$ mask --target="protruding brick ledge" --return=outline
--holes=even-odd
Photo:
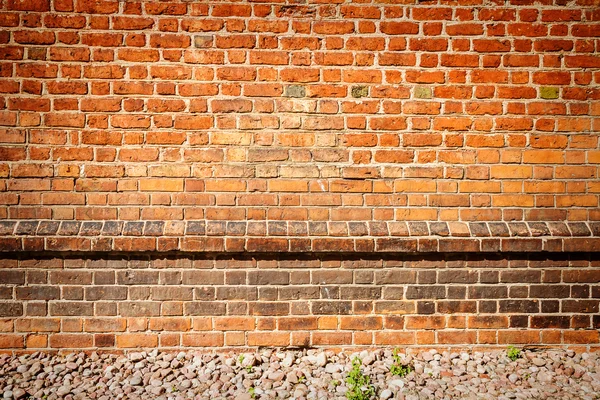
[[[357,222],[249,221],[80,221],[21,220],[0,222],[0,251],[92,251],[111,252],[148,251],[171,252],[177,251],[194,252],[399,252],[411,253],[452,252],[591,252],[600,251],[600,222],[468,222],[389,222],[381,221]]]

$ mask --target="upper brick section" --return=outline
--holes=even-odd
[[[479,0],[458,0],[454,6],[433,2],[302,4],[235,2],[141,2],[66,0],[7,0],[0,3],[0,202],[0,218],[15,225],[0,238],[3,250],[95,250],[120,250],[187,250],[203,246],[187,244],[196,235],[217,244],[203,248],[231,251],[446,251],[454,248],[496,252],[512,246],[511,237],[530,236],[520,250],[598,250],[597,238],[556,239],[573,234],[572,226],[584,226],[591,236],[599,220],[600,116],[600,14],[597,1],[580,0],[567,7],[552,3],[516,0],[500,6]],[[116,246],[127,234],[104,235],[105,226],[136,227],[135,241]],[[462,236],[477,245],[442,244],[456,239],[451,227],[467,226]],[[190,226],[201,221],[215,233],[189,233]],[[176,242],[161,228],[183,225]],[[417,238],[396,239],[398,228]],[[76,233],[60,234],[63,226],[79,227]],[[57,230],[56,243],[41,227]],[[567,231],[553,234],[552,227],[565,225]],[[259,235],[250,227],[264,227]]]

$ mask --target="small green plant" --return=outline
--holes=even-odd
[[[341,386],[341,382],[338,380],[334,380],[330,382],[332,383],[331,384],[335,387],[339,386],[340,384]]]
[[[253,369],[253,366],[249,365],[246,367],[246,369],[247,373],[251,373]]]
[[[242,364],[245,358],[244,354],[240,354],[238,358],[238,363],[241,364]]]
[[[402,364],[402,362],[401,358],[398,353],[397,349],[394,349],[393,354],[394,362],[395,363],[391,366],[390,371],[392,375],[396,375],[402,377],[404,377],[413,371],[412,367],[410,365],[406,365]]]
[[[306,377],[303,375],[298,378],[298,382],[301,383],[305,381]]]
[[[248,392],[253,399],[256,398],[255,388],[254,387],[250,387],[248,390]]]
[[[507,353],[508,358],[512,360],[512,361],[516,361],[517,359],[521,357],[521,350],[511,345],[512,346],[508,346]]]
[[[346,393],[347,400],[368,400],[374,397],[375,393],[375,388],[371,385],[369,376],[364,375],[361,369],[362,362],[360,358],[355,357],[352,362],[352,368],[346,378],[346,382],[348,385],[348,390]]]

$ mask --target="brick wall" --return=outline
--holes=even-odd
[[[500,5],[482,0],[377,2],[330,4],[317,1],[302,4],[237,2],[38,0],[0,0],[0,277],[0,349],[73,347],[319,345],[444,345],[530,343],[597,346],[599,325],[600,173],[600,8],[596,0],[554,1],[515,0]]]

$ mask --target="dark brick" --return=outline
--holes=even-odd
[[[480,252],[480,241],[476,239],[449,239],[440,239],[439,246],[439,252]]]
[[[599,308],[599,300],[562,300],[561,308],[561,312],[566,313],[597,313]]]
[[[115,282],[115,272],[113,271],[95,271],[94,274],[94,284],[97,285],[101,285],[114,284]]]
[[[246,222],[241,222],[229,221],[226,226],[227,234],[227,235],[234,236],[242,236],[246,234],[246,226],[247,226]]]
[[[216,290],[216,296],[217,300],[235,300],[252,301],[257,300],[257,287],[237,286],[225,286],[223,287],[218,287]]]
[[[160,272],[156,271],[127,270],[129,271],[117,271],[117,284],[134,285],[143,285],[158,284],[159,278],[159,273]]]
[[[251,252],[287,252],[289,249],[289,242],[287,239],[269,238],[248,238],[247,241],[247,250]]]
[[[469,225],[471,232],[472,235],[478,237],[489,237],[490,233],[486,223],[478,222],[470,222]]]
[[[405,222],[401,221],[397,221],[399,222],[391,222],[388,224],[391,237],[392,236],[401,236],[405,237],[410,235],[409,234],[408,226]]]
[[[441,299],[446,298],[446,286],[430,286],[408,286],[406,290],[406,299]]]
[[[83,300],[83,287],[69,286],[63,286],[62,289],[62,299],[67,300]]]
[[[492,286],[473,286],[469,287],[469,298],[474,299],[498,299],[507,297],[507,288],[504,286],[499,286],[496,285]]]
[[[351,314],[352,308],[352,303],[349,301],[314,301],[312,304],[312,314],[319,315],[347,315]]]
[[[434,314],[435,312],[435,302],[431,301],[420,301],[418,302],[417,303],[417,308],[416,310],[418,314]]]
[[[528,287],[523,285],[524,286],[519,285],[521,286],[513,286],[509,287],[509,297],[512,298],[527,298],[528,296]]]
[[[438,283],[442,284],[447,283],[461,283],[465,284],[470,283],[476,283],[478,279],[478,272],[470,270],[440,270],[438,273]]]
[[[55,286],[29,286],[25,287],[16,287],[16,298],[22,300],[55,300],[60,298],[60,289]]]
[[[549,222],[548,226],[553,236],[571,236],[571,233],[566,224],[561,222]]]
[[[433,271],[418,271],[417,276],[417,282],[420,284],[433,284],[437,282],[437,275],[436,271],[431,270]],[[405,282],[408,283],[414,283],[414,281],[410,282]]]
[[[568,298],[570,295],[570,287],[567,285],[530,285],[530,298]]]
[[[161,303],[159,302],[139,301],[137,302],[123,302],[119,303],[119,312],[120,316],[125,317],[132,317],[155,316],[159,316]],[[213,304],[213,308],[217,309],[219,305]]]
[[[278,288],[279,296],[279,300],[288,300],[311,299],[320,299],[320,288],[315,286],[289,286],[287,287]]]
[[[309,227],[309,234],[312,236],[321,236],[326,235],[328,234],[328,230],[327,223],[325,222],[313,222],[311,221],[308,223]]]
[[[400,286],[386,286],[382,289],[384,290],[382,298],[386,300],[402,300],[404,297],[404,287]]]
[[[468,296],[466,294],[467,290],[466,287],[462,286],[448,286],[448,292],[447,297],[450,299],[464,299]]]
[[[480,271],[479,275],[481,276],[479,278],[481,283],[498,283],[499,281],[499,271]]]
[[[49,311],[51,316],[93,316],[93,303],[83,302],[79,301],[77,302],[54,302],[49,304]]]
[[[225,274],[225,283],[229,285],[241,285],[246,283],[246,279],[247,273],[244,271],[226,271]]]
[[[527,224],[523,222],[509,222],[508,224],[511,235],[511,236],[516,237],[514,236],[521,237],[526,237],[530,236],[530,232],[529,232]]]
[[[289,273],[285,271],[274,271],[252,271],[248,272],[248,283],[251,285],[285,285],[289,284]]]
[[[81,222],[77,221],[63,221],[58,232],[59,235],[68,236],[78,235],[81,226]]]
[[[104,224],[102,231],[102,235],[107,236],[116,236],[121,235],[121,234],[123,227],[123,222],[121,221],[105,221]]]
[[[448,226],[446,222],[432,222],[429,227],[432,235],[443,236],[449,236],[450,232]]]
[[[224,236],[226,233],[226,222],[224,221],[208,221],[206,225],[206,231],[207,235],[212,236]]]
[[[39,221],[19,221],[19,222],[16,228],[15,233],[17,235],[35,235],[36,232],[39,224]]]
[[[591,319],[589,315],[575,315],[571,317],[570,329],[589,329],[591,325]]]
[[[92,273],[83,271],[50,271],[50,284],[69,285],[88,285],[92,283]]]
[[[119,286],[93,286],[85,288],[85,296],[86,300],[90,301],[105,300],[126,300],[128,291],[127,287]]]
[[[58,231],[59,225],[60,227],[60,222],[56,221],[41,221],[37,231],[38,236],[39,235],[55,235]]]
[[[96,315],[99,316],[116,316],[117,314],[117,304],[113,302],[107,303],[109,302],[99,302],[95,304],[96,311]]]
[[[383,222],[373,221],[369,222],[368,221],[368,226],[369,234],[372,236],[385,236],[389,235],[389,233],[387,223]]]
[[[474,301],[438,301],[437,304],[437,312],[445,314],[466,313],[475,313],[477,310],[477,303]]]
[[[391,284],[395,284],[416,283],[417,272],[408,270],[389,270],[385,271],[375,271],[375,284],[380,285]]]
[[[147,221],[145,224],[144,231],[144,235],[151,236],[159,236],[163,235],[163,234],[165,223],[164,221]]]
[[[429,229],[427,223],[423,222],[408,222],[408,226],[409,230],[411,236],[428,236],[429,234]]]
[[[17,222],[15,221],[0,221],[0,235],[12,235],[14,231],[17,224]]]
[[[144,222],[132,221],[125,222],[125,223],[123,231],[123,235],[128,236],[143,236]]]
[[[224,282],[224,271],[199,271],[193,270],[191,271],[183,271],[182,280],[183,285],[222,285]]]
[[[346,270],[320,270],[312,272],[312,283],[317,285],[330,284],[349,284],[353,282],[353,272]]]
[[[23,315],[23,306],[21,303],[11,302],[0,302],[0,317],[18,317]]]
[[[277,288],[271,287],[261,287],[259,288],[258,289],[258,300],[263,301],[277,301],[278,299],[278,293]]]
[[[195,300],[206,301],[210,300],[214,300],[216,295],[216,289],[213,287],[203,287],[201,288],[196,288],[194,292],[195,296]]]
[[[495,301],[480,301],[479,304],[478,309],[479,313],[496,313],[498,308],[497,306],[497,302]]]
[[[160,301],[179,300],[183,301],[186,300],[193,300],[193,288],[177,287],[172,287],[153,287],[152,292],[151,299]]]
[[[8,270],[4,269],[0,271],[0,284],[6,285],[9,284],[16,284],[21,285],[25,283],[25,272],[21,270]]]
[[[247,225],[247,235],[250,236],[265,236],[266,234],[266,222],[256,221],[249,221]]]
[[[0,285],[0,299],[7,299],[5,300],[12,299],[13,297],[13,291],[12,287],[7,286],[1,287]]]
[[[182,273],[178,271],[161,271],[159,274],[159,281],[161,285],[181,285],[182,281]]]
[[[541,301],[541,312],[544,313],[558,313],[560,309],[560,302],[557,300],[545,300]]]
[[[338,286],[320,286],[321,299],[339,299],[340,297],[340,287]]]
[[[539,236],[550,236],[550,231],[546,223],[542,222],[529,222],[529,229],[531,233],[531,235],[536,237]]]
[[[568,329],[570,325],[570,317],[566,316],[548,316],[546,315],[542,316],[539,315],[531,317],[531,328],[536,329]]]
[[[348,227],[349,235],[352,236],[365,236],[369,234],[369,232],[367,226],[365,222],[348,222]]]
[[[571,223],[568,223],[568,226],[573,236],[591,236],[591,232],[586,224],[582,222],[575,222]]]
[[[377,238],[376,241],[376,251],[395,252],[417,252],[417,239],[399,238]]]
[[[501,300],[499,303],[499,313],[535,313],[539,312],[539,302],[535,300]]]
[[[509,317],[509,327],[512,328],[527,328],[529,323],[529,317],[526,315],[513,315]]]
[[[538,252],[542,251],[543,245],[543,241],[544,240],[540,239],[512,238],[514,239],[502,239],[501,247],[502,251],[509,252]]]
[[[87,236],[96,236],[100,234],[102,230],[103,226],[103,222],[84,221],[86,222],[83,222],[80,231],[80,235]]]
[[[492,236],[497,237],[506,237],[510,236],[510,232],[506,223],[500,222],[490,222],[489,225],[489,229]]]
[[[541,282],[541,271],[537,270],[513,270],[509,271],[501,271],[501,281],[508,283],[537,283]]]
[[[590,296],[590,286],[588,285],[574,285],[572,286],[571,287],[571,298],[589,298]]]
[[[340,296],[342,300],[372,299],[379,299],[381,296],[381,288],[377,287],[369,286],[359,287],[361,286],[352,286],[350,287],[346,287],[340,291]]]
[[[47,314],[47,303],[45,302],[27,302],[26,307],[26,315],[29,316],[46,316]]]

